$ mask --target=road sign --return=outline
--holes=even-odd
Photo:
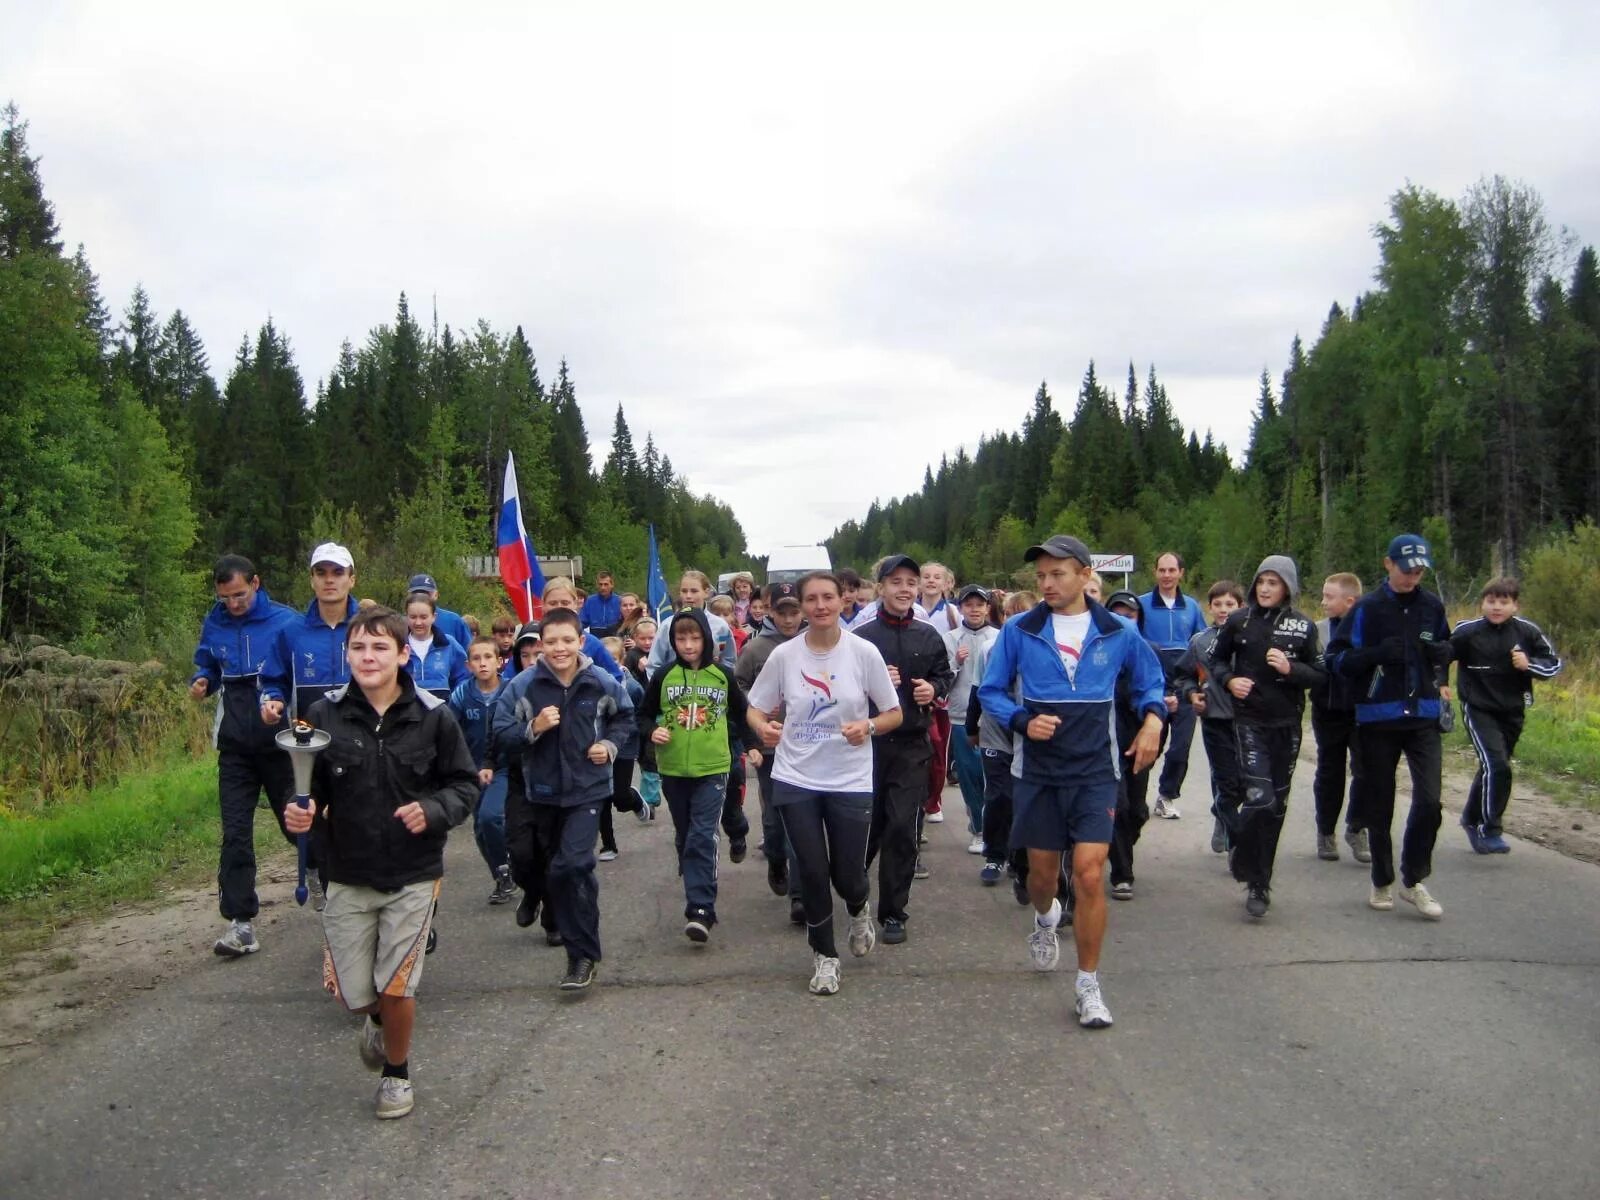
[[[1094,569],[1104,573],[1132,573],[1135,568],[1135,560],[1133,554],[1092,554],[1091,558]]]

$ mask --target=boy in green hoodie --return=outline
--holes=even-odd
[[[716,920],[718,828],[732,757],[730,732],[744,744],[747,702],[733,675],[716,661],[716,644],[709,621],[700,609],[684,609],[670,625],[673,660],[652,676],[639,710],[639,724],[655,747],[656,768],[675,828],[675,842],[686,898],[684,934],[693,942],[704,945]]]

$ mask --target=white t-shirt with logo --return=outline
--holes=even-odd
[[[775,648],[748,693],[748,702],[754,709],[770,714],[783,709],[783,733],[776,752],[772,776],[776,780],[813,791],[869,793],[873,788],[873,754],[871,739],[860,746],[850,746],[840,731],[843,723],[867,719],[869,700],[881,713],[899,707],[899,699],[879,650],[863,638],[843,635],[835,647],[823,654],[812,650],[803,634]]]
[[[1083,644],[1089,631],[1090,615],[1087,610],[1082,613],[1070,615],[1052,614],[1053,635],[1056,647],[1070,680],[1074,682]]]

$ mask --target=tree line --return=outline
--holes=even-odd
[[[1120,394],[1089,364],[1066,420],[1043,383],[1019,431],[994,433],[927,470],[919,492],[871,506],[863,519],[846,522],[827,541],[836,561],[867,562],[893,549],[938,556],[965,578],[1003,579],[1013,573],[1027,544],[1054,530],[1076,531],[1107,551],[1136,553],[1146,568],[1161,549],[1179,547],[1190,557],[1191,578],[1245,577],[1265,553],[1287,551],[1301,564],[1303,581],[1345,568],[1374,574],[1389,535],[1404,528],[1430,538],[1446,597],[1465,597],[1490,574],[1519,569],[1543,544],[1572,545],[1600,512],[1600,271],[1592,245],[1575,252],[1571,236],[1553,227],[1535,190],[1497,176],[1481,181],[1456,201],[1410,184],[1390,197],[1387,219],[1374,228],[1378,257],[1373,286],[1347,307],[1335,302],[1309,350],[1296,334],[1278,380],[1263,368],[1244,460],[1236,465],[1223,448],[1180,427],[1153,365],[1141,380],[1132,363]]]
[[[305,599],[305,553],[322,539],[342,540],[355,554],[363,593],[395,599],[413,571],[429,569],[453,604],[472,590],[458,561],[467,554],[493,554],[506,455],[514,451],[524,519],[539,553],[583,556],[589,568],[610,567],[623,587],[644,587],[648,523],[655,523],[666,570],[690,563],[710,572],[749,565],[743,532],[728,506],[692,493],[650,435],[637,456],[620,406],[611,456],[596,471],[572,373],[564,359],[547,382],[523,328],[506,333],[481,320],[467,330],[420,324],[402,292],[392,322],[376,326],[358,346],[347,340],[325,378],[309,394],[288,337],[270,320],[237,347],[219,385],[202,341],[181,308],[162,316],[140,286],[117,321],[109,313],[83,247],[68,255],[17,109],[0,112],[0,526],[0,637],[35,632],[53,638],[149,646],[188,624],[209,590],[205,567],[221,551],[249,554],[280,599]]]

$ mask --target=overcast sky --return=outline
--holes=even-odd
[[[83,241],[114,311],[142,281],[160,315],[185,309],[223,377],[237,345],[270,315],[291,340],[310,393],[342,343],[390,319],[402,289],[423,321],[525,328],[547,378],[568,358],[600,463],[620,401],[641,447],[648,429],[692,486],[732,505],[755,551],[819,539],[871,502],[918,488],[924,465],[994,429],[1016,429],[1043,378],[1066,416],[1089,358],[1112,383],[1155,362],[1182,420],[1242,451],[1260,369],[1280,373],[1293,334],[1313,340],[1330,305],[1369,287],[1386,199],[1408,180],[1454,197],[1482,175],[1500,173],[1537,187],[1552,223],[1600,240],[1600,21],[1592,4],[1334,5],[1129,4],[1130,13],[1078,13],[1079,6],[823,4],[777,6],[441,4],[42,4],[0,0],[0,95],[19,104],[68,245]]]

